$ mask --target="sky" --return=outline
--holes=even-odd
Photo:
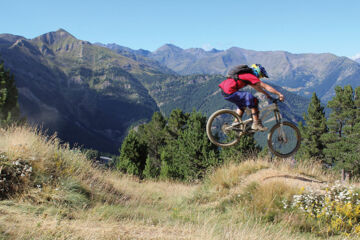
[[[216,49],[225,50],[231,47],[237,47],[259,51],[270,51],[281,50],[293,53],[332,53],[339,56],[360,57],[360,0],[237,0],[100,0],[18,0],[14,1],[6,0],[0,0],[2,8],[0,16],[0,33],[6,33],[23,36],[30,39],[45,33],[57,30],[61,28],[67,31],[77,38],[91,42],[114,43],[134,49],[144,49],[153,51],[165,44],[173,44],[184,49],[191,48]]]

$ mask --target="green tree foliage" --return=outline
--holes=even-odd
[[[168,119],[166,119],[159,113],[154,113],[152,119],[149,123],[139,126],[137,131],[130,131],[129,135],[125,138],[120,151],[120,156],[117,162],[117,166],[119,170],[146,178],[152,178],[175,179],[189,181],[203,177],[206,171],[219,163],[218,148],[209,141],[206,134],[206,117],[199,112],[185,113],[178,109],[172,111]]]
[[[142,177],[143,172],[145,168],[145,164],[147,156],[147,148],[146,144],[140,139],[137,133],[132,129],[124,140],[120,150],[120,157],[118,157],[116,165],[117,169],[130,174],[135,175]]]
[[[97,158],[98,160],[100,156],[100,152],[98,150],[92,149],[84,149],[83,151],[88,159],[95,160],[96,162]]]
[[[190,114],[189,113],[185,113],[179,109],[174,109],[170,114],[169,118],[167,122],[167,131],[169,134],[168,139],[177,139],[178,137],[184,129],[188,120]]]
[[[20,114],[18,102],[18,93],[17,89],[15,85],[14,76],[10,74],[10,72],[4,68],[4,64],[2,61],[0,64],[0,123],[1,125],[10,123],[19,119]]]
[[[161,153],[161,149],[164,147],[166,134],[165,133],[166,120],[163,115],[159,112],[155,112],[152,117],[152,120],[147,124],[143,125],[139,127],[139,135],[142,141],[146,143],[147,149],[147,157],[144,172],[144,176],[148,178],[154,178],[158,177],[160,173],[161,161],[160,157]]]
[[[315,93],[313,93],[310,103],[308,107],[307,114],[304,114],[305,126],[299,123],[299,128],[301,132],[303,139],[302,145],[299,154],[302,158],[311,158],[324,159],[324,154],[325,144],[321,138],[327,131],[326,121],[324,109],[319,99]]]
[[[358,152],[359,144],[359,136],[360,132],[359,121],[360,123],[359,114],[359,102],[358,95],[360,91],[359,87],[354,91],[351,86],[346,86],[342,88],[338,86],[335,89],[336,95],[332,100],[328,102],[328,106],[332,111],[327,122],[329,128],[329,132],[323,136],[323,139],[326,143],[325,156],[328,163],[335,165],[335,167],[351,171],[356,174],[360,174],[360,161]]]
[[[162,165],[166,168],[160,173],[162,173],[161,177],[166,178],[167,177],[184,180],[190,180],[202,178],[207,169],[218,164],[219,162],[217,146],[211,144],[207,137],[205,129],[206,127],[206,117],[201,114],[201,113],[193,111],[188,118],[185,125],[181,125],[183,129],[180,133],[177,138],[170,140],[164,149],[161,156],[162,158]]]
[[[259,153],[261,149],[257,144],[253,135],[246,135],[241,137],[239,142],[236,145],[229,148],[225,148],[221,149],[220,156],[220,157],[224,162],[229,161],[241,161],[248,158],[253,155],[255,156]]]
[[[183,179],[183,174],[181,174],[179,170],[183,163],[182,159],[174,158],[174,157],[178,151],[178,147],[179,139],[187,125],[188,120],[190,115],[189,113],[185,113],[179,109],[174,109],[170,114],[169,118],[167,122],[166,131],[167,134],[166,139],[166,144],[162,150],[161,157],[161,167],[160,178],[165,179],[169,178],[178,179]]]

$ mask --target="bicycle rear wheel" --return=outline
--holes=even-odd
[[[289,157],[295,153],[299,149],[301,141],[301,135],[299,129],[293,123],[287,122],[277,123],[277,124],[273,126],[268,135],[268,144],[270,151],[278,157],[285,158]]]
[[[223,147],[227,147],[235,145],[239,141],[238,136],[238,132],[240,132],[240,124],[241,120],[236,112],[229,109],[223,109],[217,111],[210,116],[207,122],[206,128],[206,132],[210,141],[216,145]],[[235,118],[239,124],[235,128],[234,123]]]

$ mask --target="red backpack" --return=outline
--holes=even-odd
[[[248,73],[253,74],[253,69],[249,67],[247,66],[249,65],[239,65],[230,69],[227,75],[227,79],[220,83],[219,86],[223,91],[223,94],[227,95],[231,94],[235,92],[239,89],[247,85],[248,84],[244,82],[239,79],[239,74],[243,74]]]

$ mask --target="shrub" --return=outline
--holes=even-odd
[[[32,172],[32,168],[28,162],[24,160],[19,159],[14,161],[9,160],[7,156],[3,152],[0,156],[0,200],[7,198],[12,195],[23,191],[25,187],[29,181],[30,176]]]
[[[328,236],[338,234],[355,234],[360,235],[360,204],[359,193],[352,187],[345,187],[338,182],[333,186],[326,188],[325,193],[317,192],[310,189],[308,192],[294,195],[292,201],[288,203],[284,202],[284,208],[289,207],[304,215],[307,222],[317,223],[313,225],[312,231],[322,235]]]

